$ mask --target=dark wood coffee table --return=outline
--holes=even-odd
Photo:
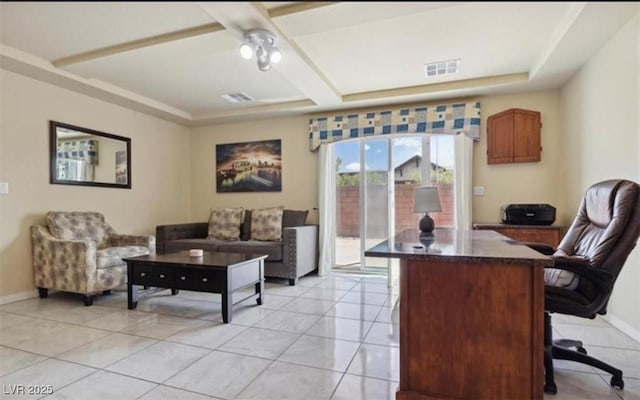
[[[233,305],[256,296],[257,305],[261,305],[264,300],[264,260],[268,255],[248,255],[236,253],[204,252],[203,257],[191,257],[187,251],[166,254],[156,254],[126,258],[127,268],[128,309],[136,309],[138,301],[138,285],[157,288],[171,289],[173,295],[177,294],[180,289],[193,291],[217,293],[221,294],[223,323],[231,322]],[[251,285],[255,285],[255,293],[245,297],[233,303],[232,294],[236,291]]]

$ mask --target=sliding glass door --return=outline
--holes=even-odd
[[[427,135],[413,134],[405,136],[398,135],[380,136],[343,141],[335,143],[336,193],[336,268],[361,272],[386,272],[391,269],[387,259],[364,257],[365,250],[405,229],[416,229],[422,215],[413,213],[413,198],[415,187],[423,185],[435,185],[439,187],[443,212],[432,215],[439,227],[453,226],[453,170],[454,166],[453,147],[454,135]]]
[[[361,231],[362,235],[361,246],[361,260],[365,260],[360,265],[360,269],[371,268],[382,268],[387,272],[390,259],[377,257],[364,257],[364,251],[394,235],[393,227],[393,179],[391,164],[390,139],[376,139],[362,140],[360,149],[363,162],[361,168],[364,178],[361,183]]]

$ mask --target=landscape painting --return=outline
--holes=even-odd
[[[282,169],[281,158],[281,139],[273,140],[216,145],[216,184],[217,192],[280,192],[282,188],[281,173]]]

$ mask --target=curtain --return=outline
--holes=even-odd
[[[99,142],[96,140],[59,140],[57,144],[57,157],[60,158],[78,160],[84,161],[91,165],[98,165],[98,148]]]
[[[473,140],[466,135],[462,134],[456,134],[454,141],[455,172],[454,183],[455,225],[456,229],[466,230],[471,229],[472,221],[472,175],[473,153]]]
[[[319,206],[319,244],[320,248],[318,272],[318,276],[323,276],[329,273],[335,262],[336,215],[335,211],[336,181],[336,170],[334,162],[334,146],[324,143],[319,148],[318,188]]]
[[[348,139],[379,135],[421,133],[444,134],[454,134],[462,132],[475,140],[479,140],[480,134],[480,102],[464,102],[406,108],[391,109],[373,112],[363,112],[358,114],[338,115],[309,119],[309,129],[310,151],[316,151],[321,143],[330,143]]]

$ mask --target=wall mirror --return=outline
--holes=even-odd
[[[50,121],[50,183],[55,184],[93,186],[119,188],[131,188],[131,139],[125,137],[54,121]]]

